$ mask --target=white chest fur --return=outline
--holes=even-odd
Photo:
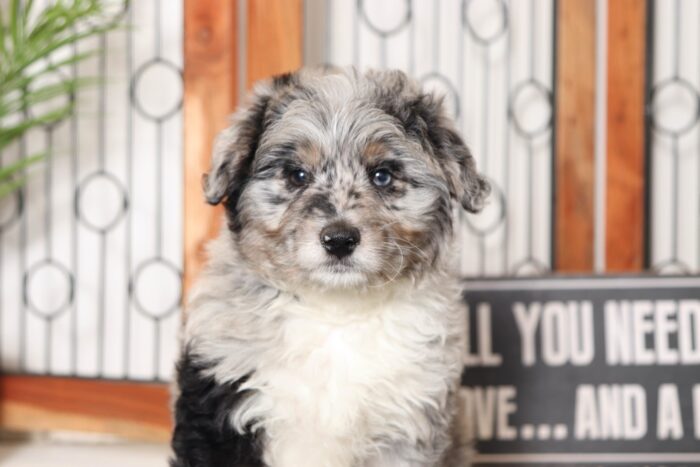
[[[266,462],[275,467],[339,467],[364,465],[363,460],[372,458],[398,444],[414,445],[431,437],[441,422],[437,420],[445,411],[446,400],[459,362],[449,347],[454,345],[460,328],[455,326],[453,306],[441,294],[433,292],[399,297],[395,295],[389,300],[371,300],[359,298],[329,302],[327,297],[306,297],[301,301],[287,302],[283,307],[284,315],[276,344],[261,354],[254,373],[246,385],[257,393],[237,415],[242,426],[254,419],[259,420],[266,433]]]

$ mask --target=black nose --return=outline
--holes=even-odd
[[[340,259],[351,254],[360,242],[360,233],[358,229],[343,222],[337,222],[329,225],[322,229],[320,236],[320,240],[322,245],[330,254],[335,256]]]

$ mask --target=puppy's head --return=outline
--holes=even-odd
[[[400,278],[414,278],[435,267],[448,255],[453,227],[452,199],[469,212],[479,211],[489,190],[486,180],[476,172],[474,160],[443,109],[442,100],[424,92],[403,73],[396,71],[360,73],[350,70],[303,71],[278,77],[257,86],[247,107],[235,115],[233,125],[221,134],[215,146],[213,166],[203,183],[209,204],[225,203],[229,229],[244,261],[267,278],[289,284],[311,284],[329,288],[378,286]]]

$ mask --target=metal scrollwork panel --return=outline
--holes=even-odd
[[[649,176],[647,185],[649,205],[649,257],[651,269],[662,274],[687,274],[700,272],[700,160],[700,57],[698,53],[700,14],[700,3],[692,0],[652,0],[650,4],[650,34],[647,51],[651,74],[648,78],[647,111],[647,127]]]
[[[97,85],[79,90],[73,97],[78,107],[75,115],[55,125],[35,131],[1,155],[3,164],[41,151],[47,154],[46,162],[30,171],[27,186],[0,202],[0,355],[3,371],[136,380],[162,380],[170,378],[175,356],[182,288],[182,98],[182,3],[162,0],[142,0],[116,4],[100,22],[125,24],[62,52],[64,56],[92,50],[95,57],[63,68],[47,79],[60,80],[69,77],[96,77]],[[35,0],[35,8],[49,3]]]

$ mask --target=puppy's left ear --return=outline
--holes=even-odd
[[[445,175],[452,197],[461,204],[464,209],[473,213],[479,212],[484,206],[490,192],[490,185],[486,178],[477,171],[476,164],[473,156],[454,126],[452,119],[447,116],[443,103],[443,98],[437,97],[431,94],[421,94],[412,105],[417,114],[415,123],[420,122],[422,136],[427,138],[434,154]]]
[[[233,116],[231,126],[220,133],[215,140],[212,158],[212,166],[210,172],[204,175],[202,182],[207,203],[214,205],[218,204],[227,198],[234,207],[242,191],[249,176],[258,143],[265,129],[266,121],[265,116],[271,96],[272,89],[269,82],[263,82],[257,85],[246,105]]]
[[[477,171],[475,161],[470,151],[456,130],[452,127],[452,123],[443,116],[441,126],[435,132],[437,137],[435,138],[442,161],[442,166],[449,184],[451,195],[469,212],[476,213],[482,210],[491,191],[490,185],[486,178]]]

